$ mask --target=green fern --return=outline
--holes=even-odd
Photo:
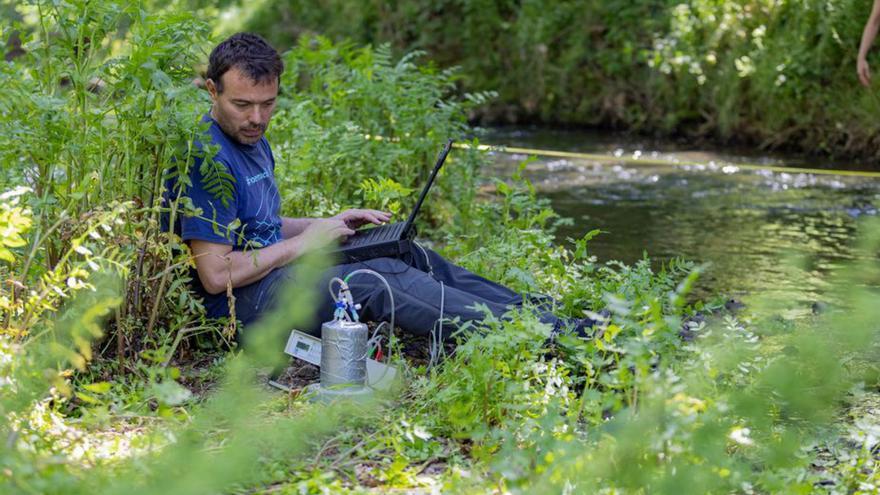
[[[216,199],[222,202],[223,206],[229,208],[229,202],[233,199],[235,192],[235,178],[228,171],[226,165],[221,162],[216,161],[209,157],[205,157],[202,161],[199,170],[202,177],[202,184],[206,192]]]

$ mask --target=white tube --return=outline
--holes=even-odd
[[[391,344],[393,341],[395,314],[395,308],[393,292],[387,281],[382,275],[375,271],[368,269],[358,269],[345,276],[343,282],[346,283],[355,275],[363,273],[372,275],[380,279],[385,286],[389,295],[391,306],[391,314],[389,332],[389,352],[388,356],[389,363],[391,356]]]

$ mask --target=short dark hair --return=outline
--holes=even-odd
[[[220,43],[212,51],[209,57],[209,65],[205,78],[213,81],[219,93],[223,90],[221,79],[222,75],[235,66],[255,82],[260,83],[269,82],[274,78],[279,80],[284,68],[283,63],[277,51],[264,39],[258,35],[250,33],[236,33]]]

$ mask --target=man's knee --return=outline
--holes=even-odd
[[[363,304],[369,313],[382,313],[390,302],[392,295],[388,294],[388,290],[395,291],[406,290],[406,286],[411,278],[410,274],[418,271],[402,260],[394,258],[376,258],[365,262],[347,265],[341,277],[348,277],[348,284],[357,303]],[[353,276],[350,276],[358,270],[369,270],[377,273],[387,282],[388,286],[372,274],[357,273]]]
[[[408,264],[399,258],[381,257],[383,258],[375,258],[367,261],[354,264],[356,269],[366,269],[371,270],[383,275],[388,274],[396,274],[401,273],[412,267]]]

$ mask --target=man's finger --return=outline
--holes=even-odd
[[[358,224],[368,223],[379,224],[381,223],[377,217],[373,213],[371,210],[361,210],[359,214],[356,219]]]
[[[345,226],[341,226],[336,229],[332,232],[338,236],[345,237],[347,237],[352,235],[356,232],[355,231]]]

